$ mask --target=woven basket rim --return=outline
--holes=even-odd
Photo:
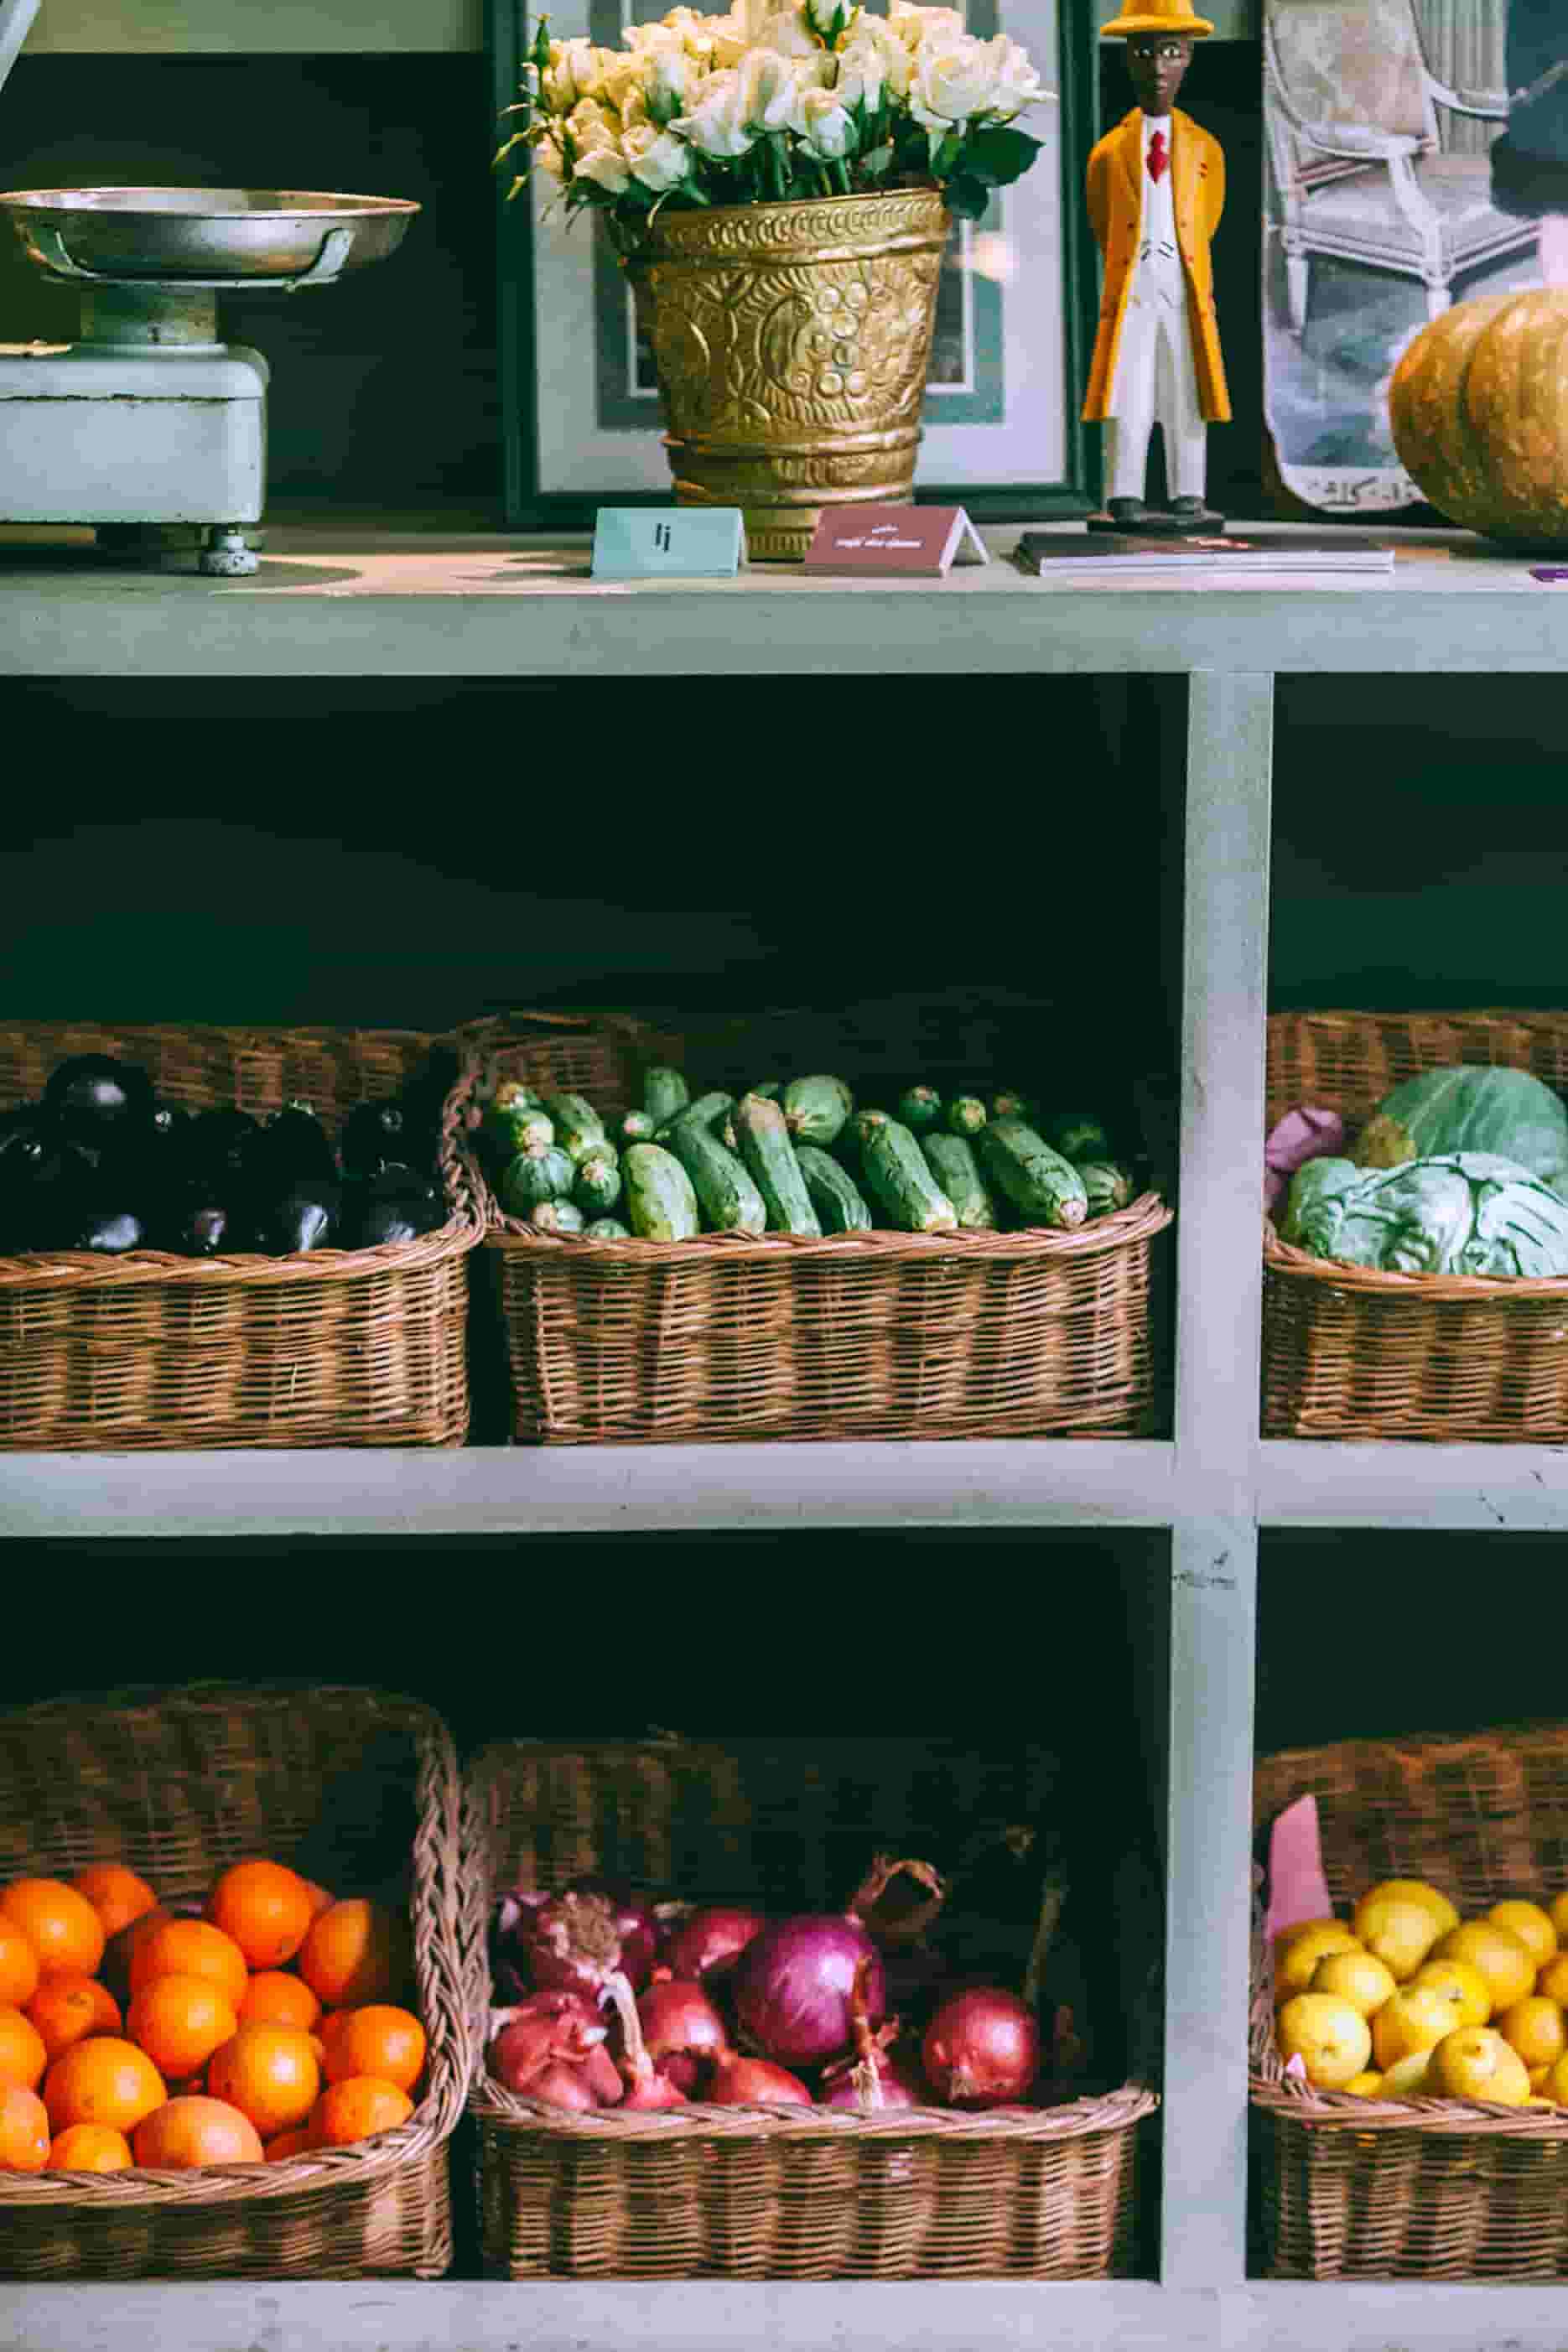
[[[1427,2135],[1505,2137],[1551,2143],[1568,2141],[1568,2108],[1548,2111],[1436,2095],[1384,2099],[1319,2090],[1286,2075],[1275,2036],[1275,2011],[1259,1904],[1255,1910],[1252,1991],[1249,2008],[1249,2103],[1295,2125],[1369,2131],[1415,2130]],[[1294,1780],[1329,1755],[1453,1755],[1468,1750],[1568,1748],[1568,1723],[1542,1719],[1493,1727],[1478,1733],[1423,1733],[1328,1742],[1276,1751],[1258,1758],[1254,1787],[1253,1826],[1262,1828],[1281,1799],[1266,1797],[1258,1783],[1263,1773]]]
[[[493,1873],[484,1801],[490,1788],[509,1778],[504,1767],[511,1759],[559,1750],[573,1744],[526,1736],[487,1742],[467,1763],[462,1785],[466,1959],[471,2025],[468,2108],[486,2129],[616,2143],[636,2140],[756,2137],[805,2140],[828,2137],[1028,2140],[1071,2138],[1131,2127],[1162,2104],[1156,2090],[1134,2079],[1106,2092],[1039,2110],[992,2113],[924,2108],[864,2116],[847,2110],[718,2105],[690,2101],[685,2107],[624,2116],[612,2108],[581,2115],[505,2091],[486,2071],[487,2033],[483,2023],[494,2001],[488,1951]],[[652,1733],[644,1738],[576,1744],[614,1755],[701,1753],[715,1742]]]
[[[467,2003],[458,1912],[461,1885],[461,1789],[452,1738],[440,1716],[424,1701],[363,1685],[235,1684],[216,1680],[178,1685],[141,1684],[41,1701],[0,1711],[0,1729],[110,1713],[194,1714],[209,1710],[259,1712],[349,1705],[373,1707],[382,1719],[405,1724],[418,1753],[418,1778],[427,1787],[415,1846],[416,1883],[409,1902],[422,2005],[426,2011],[429,2086],[412,2117],[368,2142],[258,2165],[202,2167],[193,2171],[135,2167],[121,2173],[0,2173],[0,2210],[76,2205],[101,2213],[128,2208],[197,2208],[323,2193],[334,2186],[371,2181],[425,2158],[449,2139],[462,2114],[471,2066],[471,2012]]]
[[[1505,1303],[1513,1299],[1568,1298],[1568,1276],[1496,1276],[1396,1271],[1366,1267],[1321,1256],[1281,1239],[1271,1219],[1264,1218],[1264,1264],[1279,1278],[1314,1282],[1387,1298],[1445,1303]]]
[[[160,1283],[268,1287],[310,1281],[348,1282],[422,1270],[473,1250],[482,1236],[482,1214],[471,1190],[467,1158],[458,1147],[453,1097],[449,1094],[443,1108],[438,1163],[449,1214],[438,1229],[413,1239],[353,1250],[325,1248],[280,1255],[236,1252],[200,1259],[153,1250],[136,1250],[119,1255],[78,1251],[0,1255],[0,1288],[22,1286],[79,1289]],[[217,1041],[241,1053],[247,1043],[268,1049],[279,1040],[331,1039],[353,1044],[437,1045],[453,1033],[334,1027],[320,1024],[279,1027],[169,1023],[119,1024],[89,1022],[83,1017],[79,1025],[105,1027],[128,1037],[177,1034],[199,1041]],[[0,1028],[73,1027],[78,1022],[0,1022]]]

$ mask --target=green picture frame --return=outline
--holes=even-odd
[[[1078,417],[1098,315],[1098,262],[1082,193],[1088,155],[1097,132],[1099,28],[1089,0],[1056,0],[1054,56],[1030,38],[1029,11],[1052,0],[968,0],[981,34],[1005,29],[1027,47],[1059,101],[1052,110],[1058,163],[1056,211],[1059,321],[1008,319],[1005,341],[1003,307],[1030,301],[1026,253],[1005,284],[972,267],[952,271],[952,331],[944,339],[939,309],[938,351],[950,354],[928,397],[926,425],[944,426],[943,446],[963,434],[963,478],[939,479],[928,460],[916,485],[920,502],[963,505],[977,523],[1058,519],[1090,512],[1100,490],[1099,435]],[[662,463],[657,400],[637,357],[628,300],[601,223],[581,218],[573,225],[567,364],[578,372],[570,388],[542,381],[537,320],[546,307],[541,268],[561,272],[565,247],[542,236],[527,192],[510,201],[510,168],[496,171],[499,364],[503,463],[503,528],[515,530],[591,531],[598,506],[668,504],[647,453]],[[1001,456],[1008,416],[1007,359],[1027,349],[1030,325],[1059,349],[1060,469],[1054,478],[1016,479],[1016,465],[984,478],[990,433]],[[530,0],[488,0],[488,39],[495,121],[514,100],[539,16]],[[586,30],[607,45],[616,37],[622,8],[658,16],[668,0],[580,0]],[[587,409],[584,455],[565,484],[549,453]],[[626,435],[628,463],[643,469],[645,487],[637,487],[626,467],[606,462],[597,478],[595,452],[615,446],[613,436]]]

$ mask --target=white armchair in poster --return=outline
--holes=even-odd
[[[1386,411],[1387,378],[1411,339],[1453,300],[1539,285],[1538,225],[1495,204],[1489,149],[1508,119],[1507,0],[1263,0],[1266,169],[1263,306],[1266,417],[1283,481],[1299,499],[1327,510],[1389,510],[1418,502],[1420,494],[1395,457]]]

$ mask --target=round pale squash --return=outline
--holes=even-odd
[[[1432,505],[1456,523],[1500,541],[1554,548],[1568,544],[1568,289],[1552,288],[1474,299],[1456,305],[1427,325],[1404,353],[1391,378],[1388,410],[1398,458]]]

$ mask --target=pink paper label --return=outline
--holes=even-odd
[[[1332,1916],[1333,1907],[1322,1864],[1316,1797],[1308,1794],[1283,1810],[1274,1820],[1269,1840],[1268,1897],[1265,1926],[1269,1942],[1284,1929],[1301,1922]]]
[[[805,571],[920,574],[940,574],[958,509],[867,505],[824,512],[803,566]]]

